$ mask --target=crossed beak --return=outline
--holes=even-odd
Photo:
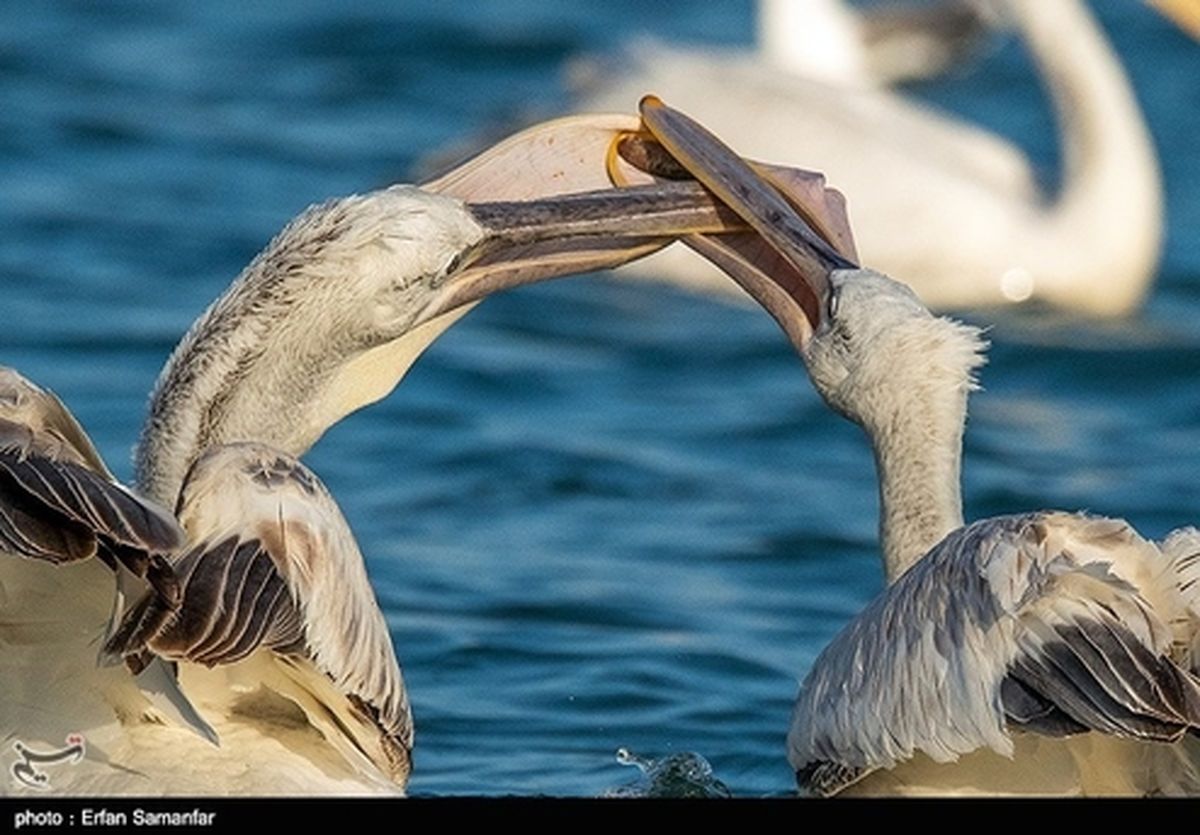
[[[721,267],[775,318],[797,347],[803,347],[827,309],[830,270],[853,266],[853,244],[841,195],[826,188],[819,174],[746,162],[692,120],[649,96],[641,103],[641,120],[623,116],[580,116],[549,122],[512,137],[422,188],[461,199],[485,231],[484,239],[463,257],[434,304],[421,317],[427,320],[471,304],[498,290],[564,275],[614,267],[651,253],[679,238]]]

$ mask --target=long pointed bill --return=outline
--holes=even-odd
[[[844,201],[839,193],[825,188],[820,174],[797,178],[795,173],[747,163],[694,121],[650,95],[641,102],[644,126],[678,164],[741,216],[754,232],[717,237],[702,235],[685,238],[686,243],[721,267],[774,317],[797,348],[802,350],[828,310],[830,271],[856,267]]]
[[[637,117],[596,116],[564,119],[539,125],[496,146],[457,169],[421,187],[426,190],[462,199],[485,232],[485,237],[448,278],[441,292],[420,317],[425,322],[473,303],[498,290],[559,276],[614,267],[652,252],[685,235],[719,234],[749,228],[739,216],[696,181],[670,182],[645,178],[645,185],[616,189],[608,176],[608,165],[616,140],[640,128]]]

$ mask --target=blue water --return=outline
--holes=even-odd
[[[652,759],[696,751],[735,796],[784,793],[793,786],[782,743],[798,681],[823,645],[882,586],[875,543],[876,498],[870,456],[860,434],[817,402],[798,362],[767,316],[665,289],[584,277],[492,298],[432,348],[391,398],[335,427],[307,458],[335,493],[360,540],[411,689],[418,731],[412,793],[600,795],[631,780],[614,753],[624,746]],[[83,422],[118,475],[131,476],[130,454],[157,370],[189,323],[286,221],[310,202],[407,179],[416,161],[449,143],[567,107],[562,67],[580,53],[607,53],[639,34],[728,46],[752,39],[749,2],[359,2],[63,2],[0,4],[0,360],[59,392]],[[1137,3],[1100,2],[1096,7],[1129,68],[1163,159],[1170,225],[1161,273],[1145,311],[1125,321],[1097,325],[1048,314],[973,315],[995,343],[967,430],[965,498],[970,517],[1053,505],[1125,516],[1151,537],[1200,517],[1200,153],[1200,51]],[[915,92],[1012,136],[1050,173],[1058,157],[1029,61],[1016,42],[1002,41],[971,70]]]

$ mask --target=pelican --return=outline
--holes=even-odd
[[[1047,84],[1059,126],[1064,170],[1061,188],[1051,195],[1038,188],[1031,163],[1015,144],[978,126],[928,107],[898,92],[869,87],[856,88],[785,75],[770,67],[673,52],[639,55],[634,68],[579,103],[585,109],[603,108],[653,91],[695,117],[747,156],[796,163],[822,171],[848,198],[854,217],[855,236],[864,261],[911,286],[929,307],[958,309],[1033,301],[1099,316],[1124,315],[1137,307],[1147,292],[1161,250],[1163,197],[1156,154],[1129,81],[1098,24],[1080,0],[1002,0]],[[735,285],[683,248],[674,246],[630,271],[707,291],[726,292]]]
[[[47,789],[73,794],[197,794],[390,793],[405,785],[411,767],[412,719],[400,669],[353,536],[322,482],[294,458],[258,443],[229,444],[207,449],[188,471],[174,517],[111,481],[88,441],[73,420],[55,396],[5,368],[0,373],[0,397],[34,417],[22,423],[0,418],[0,471],[6,488],[0,514],[4,627],[0,632],[5,689],[0,705],[5,735],[19,755],[6,772],[6,793]],[[113,570],[147,578],[148,592],[113,625],[111,638],[100,648],[106,608],[114,605]],[[45,756],[73,736],[82,739],[83,761],[58,770],[18,767],[27,750]],[[98,657],[125,658],[129,665],[98,664]],[[179,662],[176,675],[163,662]]]
[[[315,205],[286,226],[186,333],[158,379],[136,453],[136,492],[117,485],[79,425],[58,398],[6,368],[0,375],[0,739],[4,740],[5,793],[51,789],[73,794],[351,794],[403,792],[409,774],[412,724],[401,672],[353,537],[323,485],[297,460],[331,424],[389,393],[426,346],[488,293],[517,284],[615,265],[654,250],[683,232],[742,228],[741,222],[694,181],[612,190],[608,147],[617,135],[638,128],[636,117],[569,118],[530,129],[423,187],[399,186]],[[36,755],[63,750],[80,760],[38,771]]]
[[[931,314],[907,286],[851,262],[846,246],[827,243],[771,189],[749,189],[738,160],[682,115],[649,98],[642,107],[647,126],[670,153],[753,225],[780,260],[768,273],[762,259],[737,267],[749,249],[731,239],[688,238],[689,244],[718,262],[780,323],[801,356],[814,386],[831,409],[862,427],[872,443],[879,478],[881,547],[887,587],[818,657],[799,691],[788,736],[788,756],[801,789],[814,794],[951,794],[1170,795],[1200,793],[1200,677],[1200,530],[1183,527],[1156,544],[1143,538],[1124,521],[1056,511],[1032,512],[963,524],[960,484],[961,449],[968,395],[985,352],[980,330]],[[814,210],[838,213],[843,203],[818,193]]]

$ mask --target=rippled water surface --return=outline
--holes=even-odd
[[[599,795],[631,779],[614,754],[624,746],[652,758],[698,751],[734,795],[780,794],[793,786],[782,743],[798,681],[823,645],[882,585],[875,545],[876,496],[870,454],[859,432],[819,404],[797,360],[766,315],[658,288],[587,277],[494,297],[434,346],[392,397],[333,428],[306,459],[330,486],[358,535],[410,685],[418,729],[412,793]],[[0,4],[0,360],[61,394],[120,476],[131,476],[130,454],[156,372],[189,323],[289,218],[316,200],[412,178],[416,162],[443,146],[566,108],[563,66],[582,53],[607,53],[639,34],[727,46],[751,42],[753,10],[747,2],[296,2],[145,2]],[[1039,312],[969,317],[991,327],[992,353],[972,409],[965,454],[968,517],[1056,505],[1125,516],[1151,537],[1200,517],[1200,154],[1200,51],[1136,3],[1096,5],[1131,73],[1163,160],[1170,227],[1161,273],[1145,311],[1123,322],[1095,324]],[[1013,135],[1053,178],[1058,155],[1026,53],[1009,38],[964,74],[917,89],[915,93]]]

